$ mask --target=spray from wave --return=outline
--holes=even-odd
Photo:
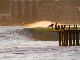
[[[23,31],[23,28],[25,27],[21,27],[15,26],[16,27],[12,26],[4,26],[2,27],[1,25],[0,30],[0,45],[7,45],[5,44],[10,45],[15,44],[13,45],[19,44],[17,45],[21,44],[25,44],[27,41],[31,41],[34,40],[30,37],[33,36],[29,33],[27,32],[29,31]]]
[[[37,21],[39,22],[35,22],[30,24],[26,24],[27,28],[31,28],[40,27],[48,27],[51,23],[55,23],[54,22],[48,21]]]
[[[53,24],[51,23],[55,24],[57,23],[52,21],[48,21],[44,20],[46,21],[38,21],[33,23],[27,24],[25,24],[25,28],[32,28],[41,27],[46,28],[51,24]],[[58,25],[64,25],[66,24],[58,23]]]

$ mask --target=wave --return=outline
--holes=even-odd
[[[0,26],[0,45],[4,45],[8,44],[6,45],[17,44],[25,44],[26,41],[32,41],[35,40],[31,38],[31,34],[28,33],[28,31],[23,31],[24,27],[22,26],[23,27],[19,26]]]

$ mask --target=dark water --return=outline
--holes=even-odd
[[[72,47],[74,46],[71,47],[67,46],[69,47],[64,47],[58,46],[58,41],[35,41],[35,39],[29,37],[33,37],[32,36],[28,31],[25,33],[21,30],[25,27],[8,26],[4,27],[5,26],[1,27],[0,28],[0,60],[80,60],[80,46],[76,46]]]

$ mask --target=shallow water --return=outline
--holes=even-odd
[[[32,35],[27,32],[27,36],[26,38],[25,33],[21,35],[19,33],[24,27],[20,26],[22,27],[18,26],[10,26],[6,27],[8,26],[4,26],[2,27],[1,25],[0,30],[0,60],[80,60],[80,46],[76,46],[72,47],[74,46],[70,47],[66,47],[58,46],[58,41],[33,41],[36,40],[29,37]]]

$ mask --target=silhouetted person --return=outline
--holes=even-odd
[[[63,30],[63,25],[61,25],[61,30]]]
[[[57,21],[55,24],[55,30],[57,30]]]
[[[61,25],[61,30],[65,30],[66,25]]]
[[[52,27],[52,31],[53,29],[54,24],[53,23],[47,27]]]
[[[55,24],[55,30],[57,30],[57,26]]]
[[[57,26],[57,22],[56,21],[55,26]]]
[[[60,28],[59,24],[57,29],[59,30]]]
[[[53,31],[53,29],[54,24],[53,23],[51,25]]]
[[[66,26],[65,24],[63,30],[65,30]]]

